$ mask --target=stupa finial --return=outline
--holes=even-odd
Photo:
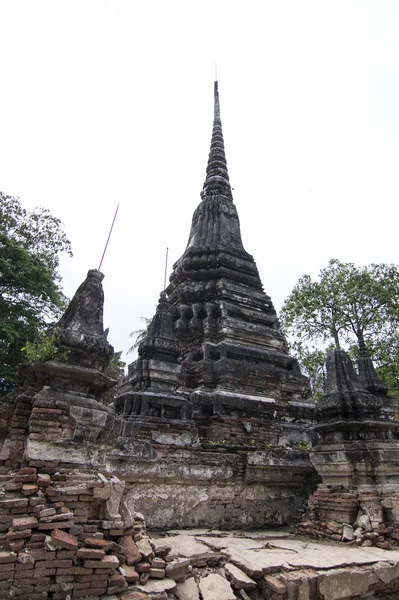
[[[232,193],[229,178],[225,153],[224,144],[220,114],[220,104],[218,86],[218,80],[214,81],[214,116],[212,138],[206,174],[206,177],[201,195],[203,198],[216,195],[220,195],[232,200]]]

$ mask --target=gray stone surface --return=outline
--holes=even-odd
[[[171,547],[173,556],[181,556],[193,559],[203,556],[209,558],[209,550],[225,555],[229,562],[234,563],[233,568],[238,568],[250,577],[259,577],[263,574],[274,573],[281,570],[304,569],[308,568],[318,570],[338,569],[354,565],[367,565],[381,563],[388,560],[393,563],[399,563],[399,550],[388,551],[373,547],[352,547],[324,542],[316,542],[305,538],[292,536],[288,539],[270,536],[266,540],[252,539],[250,532],[240,535],[245,537],[232,536],[223,534],[219,537],[201,536],[192,536],[186,533],[164,538]],[[380,571],[386,579],[390,576],[390,568],[386,571]],[[227,572],[231,568],[226,566]]]
[[[139,550],[143,556],[147,559],[152,556],[153,556],[153,549],[149,541],[149,539],[144,537],[136,542],[136,544]]]
[[[320,576],[318,584],[318,588],[323,597],[329,600],[340,600],[367,593],[372,585],[379,580],[372,572],[357,571],[353,568],[350,573],[343,569],[336,569]]]
[[[151,579],[144,585],[135,584],[131,586],[132,589],[144,592],[148,594],[152,594],[164,592],[164,591],[169,592],[176,590],[176,583],[174,580],[167,578],[160,580]]]
[[[196,537],[196,540],[200,541],[213,549],[218,550],[229,548],[234,548],[245,551],[249,549],[259,549],[265,547],[265,542],[253,539],[249,537],[238,537],[224,536],[215,538],[211,537]]]
[[[166,576],[173,579],[178,582],[180,581],[184,581],[185,577],[186,577],[187,569],[190,564],[190,559],[185,559],[179,558],[166,563]]]
[[[193,536],[182,534],[184,535],[173,536],[169,536],[166,538],[155,538],[155,544],[166,544],[172,547],[167,557],[170,559],[174,557],[184,557],[188,558],[201,556],[209,554],[209,549],[206,545],[196,540]]]
[[[194,578],[190,578],[183,583],[178,583],[175,593],[179,600],[199,600],[199,591],[198,586]]]
[[[251,589],[256,587],[256,582],[240,569],[232,563],[227,563],[224,568],[227,576],[233,588],[242,589]]]
[[[213,573],[201,579],[199,585],[200,592],[203,600],[236,600],[236,597],[228,581],[218,574]]]

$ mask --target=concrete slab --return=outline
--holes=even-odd
[[[388,551],[373,547],[356,547],[328,541],[316,541],[310,538],[290,535],[285,532],[260,531],[256,532],[211,532],[198,529],[183,532],[156,539],[156,543],[169,545],[171,549],[167,559],[176,558],[189,561],[197,568],[216,564],[221,554],[227,557],[227,565],[217,573],[202,572],[199,585],[191,578],[173,588],[164,585],[169,580],[151,581],[145,586],[135,586],[134,589],[141,590],[149,594],[173,589],[176,595],[179,600],[228,600],[235,599],[233,589],[239,590],[245,598],[245,589],[254,589],[255,583],[252,578],[264,576],[276,577],[280,573],[283,579],[286,573],[287,585],[295,589],[301,600],[309,597],[310,580],[316,578],[326,598],[330,600],[341,600],[341,593],[353,592],[357,587],[368,594],[377,581],[388,583],[397,578],[399,571],[399,550]],[[172,587],[176,583],[170,579]]]
[[[222,532],[222,536],[223,535],[238,537],[242,538],[261,539],[288,539],[294,537],[294,534],[287,531],[260,530],[258,532],[257,530],[246,532],[241,531],[237,530],[233,530],[228,532]],[[212,532],[212,534],[216,535],[216,532]]]
[[[166,538],[155,538],[155,544],[166,544],[170,546],[171,550],[168,555],[168,559],[174,557],[185,557],[189,558],[209,553],[209,547],[198,541],[192,536],[185,533],[184,535],[169,536]]]
[[[196,537],[195,539],[212,548],[216,550],[220,550],[229,547],[243,550],[263,548],[265,545],[264,541],[253,540],[252,538],[224,537]]]
[[[231,563],[226,563],[225,567],[224,567],[227,577],[231,584],[233,588],[238,589],[251,589],[256,588],[257,585],[256,582],[240,569],[236,566]]]
[[[299,568],[334,569],[352,565],[358,565],[371,564],[386,560],[399,561],[399,551],[387,551],[373,547],[351,547],[320,542],[315,542],[300,538],[285,540],[269,540],[266,547],[262,542],[249,539],[239,538],[204,538],[203,541],[216,549],[220,549],[222,553],[229,557],[233,563],[240,567],[248,574],[253,576],[269,573],[276,571],[279,564]]]
[[[225,532],[217,530],[207,529],[191,529],[187,530],[183,529],[179,530],[180,529],[168,530],[167,535],[188,535],[193,536],[202,535],[200,536],[206,535],[210,535],[214,536],[219,535],[231,535],[231,532]]]
[[[179,600],[199,600],[200,596],[199,595],[199,591],[198,586],[194,578],[189,578],[184,583],[178,584],[175,593]]]
[[[218,574],[213,573],[201,579],[199,585],[201,595],[203,600],[236,600],[236,597],[228,581]]]
[[[262,574],[273,573],[277,571],[281,568],[289,569],[288,559],[293,556],[292,552],[275,551],[262,549],[256,550],[241,549],[230,546],[226,549],[221,550],[222,554],[226,555],[232,563],[237,565],[245,572],[252,577],[261,576]]]
[[[167,578],[158,580],[154,579],[150,579],[145,585],[136,584],[129,586],[129,589],[140,591],[148,594],[152,594],[164,592],[170,592],[175,590],[177,586],[176,582],[174,580]]]

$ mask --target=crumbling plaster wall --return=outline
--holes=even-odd
[[[0,459],[4,466],[24,465],[38,467],[45,465],[55,468],[81,468],[103,470],[116,476],[126,483],[125,496],[137,511],[146,513],[150,527],[159,529],[171,527],[195,527],[254,528],[285,525],[293,522],[316,483],[315,472],[309,460],[307,451],[293,448],[266,448],[258,443],[251,445],[259,431],[252,429],[246,446],[237,439],[219,442],[194,438],[181,439],[181,423],[163,422],[170,444],[161,444],[153,441],[160,433],[160,425],[153,425],[147,438],[142,434],[124,441],[125,446],[117,449],[124,423],[101,403],[46,387],[39,390],[26,390],[16,399],[6,442],[0,454]],[[228,436],[227,423],[223,433],[220,422],[218,434]],[[232,423],[231,418],[228,422],[231,431]]]

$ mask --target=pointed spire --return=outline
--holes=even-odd
[[[374,394],[386,396],[388,392],[388,385],[378,377],[373,362],[370,357],[367,348],[363,339],[360,339],[358,344],[360,356],[358,362],[359,377],[364,387],[369,391]]]
[[[175,363],[177,362],[178,350],[176,342],[174,338],[173,329],[173,321],[166,293],[163,291],[160,296],[156,312],[148,328],[147,335],[141,343],[138,351],[141,359],[152,359]]]
[[[203,198],[216,195],[221,195],[226,197],[232,201],[232,193],[228,174],[221,120],[220,117],[220,107],[218,87],[218,81],[214,81],[214,118],[211,144],[205,180],[201,197]]]
[[[103,325],[104,294],[102,284],[104,276],[100,271],[93,269],[88,271],[87,278],[79,287],[63,315],[55,327],[58,344],[70,349],[69,362],[79,362],[86,364],[93,361],[97,357],[103,365],[108,363],[113,353],[113,347],[106,341]]]

